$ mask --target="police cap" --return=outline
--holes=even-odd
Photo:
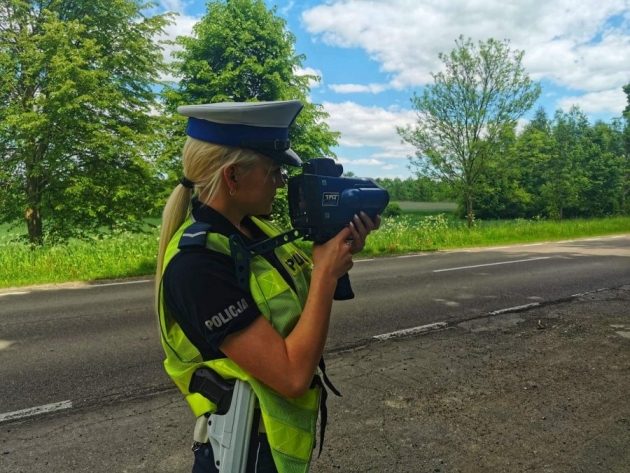
[[[227,102],[207,104],[181,106],[177,108],[179,114],[189,117],[186,132],[188,136],[204,141],[218,144],[252,149],[271,158],[278,163],[296,166],[301,166],[302,161],[290,147],[290,142],[288,136],[288,129],[303,107],[302,102],[295,100],[287,101],[249,102]]]

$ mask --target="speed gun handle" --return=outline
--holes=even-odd
[[[338,279],[333,299],[338,301],[347,300],[353,299],[355,296],[351,286],[349,274],[347,273]]]
[[[213,370],[204,367],[196,370],[191,379],[189,390],[192,393],[199,393],[214,403],[218,407],[214,414],[223,415],[227,413],[231,404],[234,387],[234,381],[227,381],[220,376]]]

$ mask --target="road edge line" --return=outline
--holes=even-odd
[[[581,297],[609,290],[616,290],[627,285],[624,285],[607,288],[602,288],[552,300],[538,302],[505,308],[492,311],[479,315],[453,321],[443,321],[400,330],[370,337],[370,341],[384,341],[396,338],[403,338],[410,337],[414,335],[420,335],[443,330],[454,327],[462,323],[483,319],[505,314],[523,312],[533,309],[572,301]],[[331,352],[336,353],[357,347],[360,343],[356,343],[351,347],[339,347]]]
[[[42,405],[30,408],[0,414],[0,423],[17,420],[23,418],[39,415],[66,409],[73,408],[72,400],[66,400],[64,401]]]

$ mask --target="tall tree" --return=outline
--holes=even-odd
[[[517,169],[520,177],[519,182],[521,187],[524,206],[523,217],[547,216],[547,205],[541,194],[541,188],[548,178],[545,171],[548,167],[556,148],[555,140],[552,130],[551,123],[543,109],[539,108],[534,117],[525,127],[522,133],[518,136],[513,155],[508,158],[510,168]]]
[[[531,202],[531,196],[522,185],[524,170],[523,164],[516,161],[518,139],[514,129],[506,128],[506,134],[492,149],[491,159],[487,159],[487,164],[480,174],[478,185],[478,190],[475,197],[476,215],[483,219],[510,218],[519,218],[524,217]]]
[[[155,40],[169,19],[164,16],[146,17],[142,12],[146,5],[138,0],[3,0],[0,5],[0,220],[5,222],[25,218],[30,242],[40,245],[46,235],[64,238],[101,228],[122,226],[139,221],[144,211],[152,205],[149,186],[152,176],[144,145],[152,136],[150,111],[156,102],[151,88],[161,70],[162,53]]]
[[[305,107],[290,131],[291,147],[304,159],[325,156],[333,156],[332,147],[336,145],[339,134],[330,130],[325,120],[328,116],[321,106],[309,103],[309,82],[319,80],[317,76],[297,74],[302,67],[304,56],[295,52],[295,36],[287,30],[285,20],[277,16],[275,7],[269,10],[263,0],[212,0],[207,5],[207,12],[195,26],[191,37],[178,37],[177,42],[182,49],[175,54],[174,73],[180,79],[177,84],[166,88],[164,92],[165,103],[172,113],[178,105],[208,103],[224,101],[263,101],[297,99],[302,101]],[[182,139],[175,138],[173,147],[165,153],[167,168],[172,171],[179,169],[178,158]],[[183,120],[173,126],[173,137],[183,136]]]
[[[584,160],[581,165],[587,178],[584,186],[580,191],[580,215],[587,217],[607,216],[621,213],[623,207],[624,169],[623,130],[620,120],[616,119],[610,124],[599,121],[589,128],[584,138],[585,146]]]
[[[554,148],[550,157],[543,169],[544,175],[544,183],[541,187],[540,194],[545,201],[547,214],[552,218],[561,219],[567,216],[574,216],[578,213],[580,192],[586,184],[588,179],[584,169],[581,164],[585,161],[586,152],[585,139],[589,126],[587,118],[581,110],[574,105],[567,114],[559,109],[554,116],[552,131],[554,139]]]
[[[474,217],[474,199],[479,190],[479,180],[501,138],[510,134],[506,129],[514,128],[517,119],[530,109],[540,95],[540,87],[529,78],[522,65],[523,51],[511,51],[508,41],[487,40],[476,45],[460,36],[454,49],[448,54],[441,53],[439,57],[444,65],[444,70],[432,75],[434,83],[425,87],[421,95],[413,94],[412,103],[418,114],[417,126],[398,129],[404,140],[415,146],[417,150],[415,158],[411,158],[411,164],[424,173],[434,174],[451,182],[465,204],[468,223],[472,224]]]
[[[630,213],[630,200],[628,197],[630,193],[630,83],[629,83],[623,87],[623,90],[626,95],[627,103],[623,113],[623,116],[625,120],[625,125],[623,129],[624,153],[624,182],[622,192],[622,211],[626,213]]]
[[[304,108],[289,131],[292,147],[303,160],[324,156],[335,157],[331,147],[336,146],[339,133],[330,130],[325,120],[328,116],[322,106],[310,103],[308,99],[310,81],[320,81],[318,76],[299,74],[305,57],[295,52],[295,36],[287,30],[285,20],[278,16],[275,7],[269,10],[263,0],[210,0],[207,5],[207,12],[195,26],[191,37],[179,37],[176,42],[181,48],[174,56],[173,72],[179,79],[178,83],[166,88],[163,93],[166,108],[174,114],[166,119],[170,136],[169,145],[161,153],[160,166],[168,180],[169,188],[178,180],[180,165],[179,158],[184,139],[184,120],[174,113],[177,106],[185,104],[196,104],[226,101],[264,101],[298,99],[304,104]],[[278,198],[274,202],[274,216],[281,224],[288,225],[288,206],[285,189],[280,189]]]

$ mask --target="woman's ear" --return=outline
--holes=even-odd
[[[228,165],[230,166],[226,166],[223,170],[223,176],[227,183],[233,182],[237,182],[237,172],[236,165]]]
[[[237,170],[235,165],[230,165],[223,168],[223,181],[230,195],[234,195],[237,189],[237,183],[238,179],[237,174]]]

